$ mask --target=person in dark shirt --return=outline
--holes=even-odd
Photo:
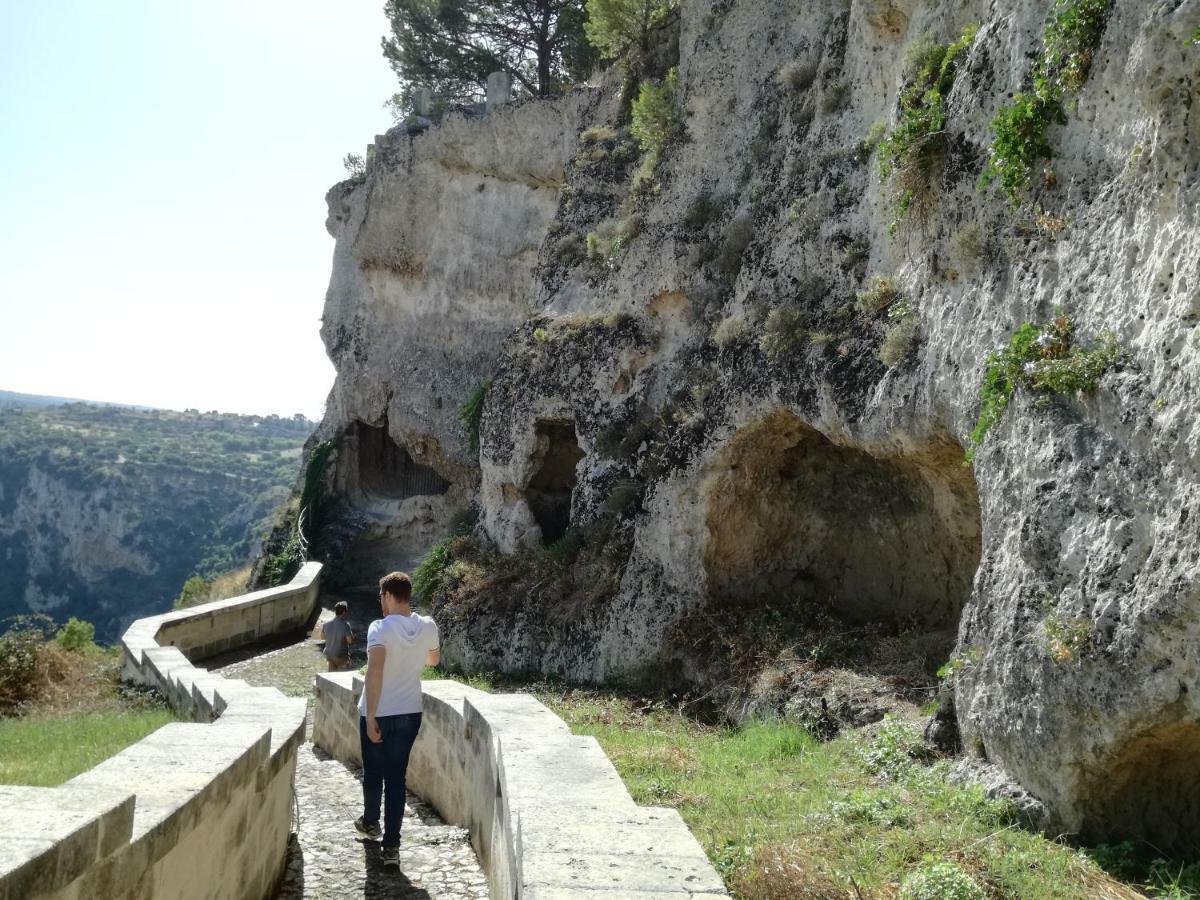
[[[349,649],[355,637],[347,620],[348,606],[345,601],[339,601],[334,605],[335,618],[322,625],[322,634],[325,640],[324,654],[328,663],[328,671],[338,671],[348,669],[350,664]]]

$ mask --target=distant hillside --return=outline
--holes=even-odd
[[[128,404],[113,403],[97,401],[91,401],[47,395],[38,395],[0,390],[0,408],[9,407],[41,408],[81,403],[103,407],[116,407],[130,409],[150,409],[147,407],[141,407]]]
[[[247,562],[254,556],[274,514],[290,495],[303,443],[314,426],[306,419],[155,410],[76,403],[32,404],[52,399],[0,393],[0,618],[36,611],[61,621],[73,615],[95,622],[99,639],[112,641],[132,618],[168,609],[190,574],[211,575]],[[27,400],[21,404],[6,402],[13,397]]]

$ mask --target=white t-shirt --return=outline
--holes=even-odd
[[[421,675],[429,651],[440,648],[438,627],[432,618],[414,613],[408,616],[393,614],[371,623],[367,633],[368,656],[372,647],[383,647],[386,651],[381,692],[376,717],[417,713],[422,711]],[[365,687],[359,701],[359,713],[366,716],[366,692]]]

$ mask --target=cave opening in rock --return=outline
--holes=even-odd
[[[535,471],[525,491],[525,497],[534,518],[541,530],[543,544],[550,545],[564,536],[570,524],[572,496],[577,480],[577,465],[585,455],[579,447],[573,421],[538,421],[535,426],[536,447],[534,455]]]
[[[1158,727],[1130,741],[1117,756],[1113,764],[1094,774],[1088,794],[1083,798],[1084,824],[1083,835],[1089,842],[1098,844],[1129,840],[1144,842],[1158,853],[1189,859],[1200,858],[1200,722],[1178,721]]]
[[[802,616],[816,608],[853,625],[880,623],[942,632],[943,647],[935,652],[948,654],[961,609],[969,595],[980,557],[980,510],[973,477],[962,465],[962,449],[952,441],[934,442],[907,453],[884,457],[832,442],[792,414],[778,411],[737,433],[718,460],[708,486],[706,573],[712,599],[736,608],[766,605]]]
[[[372,497],[391,500],[403,500],[413,497],[445,494],[451,485],[431,467],[415,462],[406,449],[391,439],[386,422],[378,427],[356,422],[349,430],[347,436],[354,448],[358,487],[363,494]]]

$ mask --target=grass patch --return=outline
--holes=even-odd
[[[985,799],[982,789],[950,784],[945,762],[923,763],[914,726],[892,719],[874,733],[850,733],[828,743],[819,742],[800,726],[779,722],[751,722],[740,729],[704,724],[669,702],[609,691],[541,683],[521,686],[475,678],[474,687],[529,690],[566,721],[574,733],[596,736],[638,804],[677,808],[735,894],[745,900],[781,900],[785,898],[835,898],[956,897],[954,893],[926,893],[944,885],[982,892],[963,896],[1063,900],[1085,897],[1134,898],[1140,896],[1107,875],[1095,861],[1074,849],[1019,828],[1009,803]]]
[[[145,709],[118,708],[88,712],[69,716],[35,717],[0,720],[0,784],[56,786],[85,771],[175,719],[171,711],[163,707]]]

